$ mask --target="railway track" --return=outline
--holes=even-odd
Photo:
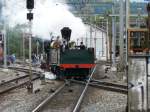
[[[93,79],[91,79],[91,83],[92,82],[105,85],[117,87],[127,89],[128,88],[127,85],[115,83],[110,82],[106,81],[99,80]]]
[[[12,90],[20,87],[25,85],[29,83],[29,75],[28,74],[23,76],[21,76],[13,79],[7,80],[9,81],[4,81],[0,83],[0,94],[3,94],[8,92]],[[32,71],[33,75],[32,79],[33,81],[40,78],[40,73],[35,71],[36,70]],[[13,69],[19,71],[27,73],[29,73],[29,70],[28,69],[18,68],[14,67],[16,68],[10,68],[8,69]]]
[[[10,69],[22,72],[29,73],[30,70],[26,68],[18,67],[8,67],[8,69]],[[32,71],[31,69],[32,73],[39,73],[40,75],[41,71],[37,71],[32,69]]]
[[[54,93],[53,93],[43,101],[33,110],[31,111],[33,112],[37,112],[41,111],[44,107],[44,106],[48,104],[52,98],[54,98],[60,91],[61,93],[61,91],[66,85],[66,83],[65,83],[62,85],[57,89],[56,89]]]
[[[16,82],[12,82],[6,83],[0,86],[0,95],[8,92],[15,89],[28,84],[29,83],[29,79],[27,76],[27,78],[19,80],[19,82],[18,80],[16,84]],[[34,76],[32,79],[32,81],[36,80],[40,78],[39,76]]]
[[[95,71],[96,67],[93,70],[93,71],[90,76],[85,86],[81,85],[74,84],[76,85],[72,87],[74,87],[77,88],[72,90],[77,92],[73,92],[74,94],[75,95],[70,94],[70,97],[68,94],[67,97],[72,98],[74,98],[70,100],[72,101],[69,100],[70,104],[69,102],[67,106],[67,108],[71,108],[70,109],[69,111],[74,112],[78,112],[80,110],[80,106],[86,93],[90,82],[93,75]],[[61,100],[66,97],[66,92],[65,94],[66,89],[70,88],[71,87],[73,86],[69,85],[71,86],[66,86],[66,83],[64,84],[60,87],[52,94],[37,106],[32,112],[40,112],[44,111],[45,112],[49,112],[53,106],[50,109],[49,106],[51,102],[53,105],[52,101],[57,94],[61,95],[60,98],[62,98],[58,100]],[[62,102],[60,101],[57,103],[55,103],[55,106],[59,104],[58,103]],[[55,98],[57,99],[60,97],[58,96]],[[64,95],[63,97],[62,95],[63,93]],[[63,102],[61,103],[65,103],[67,102]],[[68,107],[69,105],[72,107]],[[72,82],[71,84],[73,84]],[[54,102],[56,102],[55,100]],[[68,111],[67,109],[66,111]],[[81,89],[82,88],[84,89]],[[79,92],[80,91],[82,92]],[[77,95],[78,94],[80,95]]]
[[[93,79],[92,78],[89,84],[89,86],[95,87],[101,89],[103,89],[109,91],[117,92],[125,94],[127,94],[128,91],[127,86],[128,85],[117,84],[119,83],[113,83],[105,81],[101,81]],[[71,80],[72,82],[80,84],[84,84],[85,86],[86,82],[85,81]]]

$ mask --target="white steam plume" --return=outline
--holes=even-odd
[[[69,13],[69,7],[63,4],[56,2],[59,0],[35,0],[35,7],[33,11],[34,15],[33,23],[33,27],[32,30],[34,35],[37,35],[42,37],[43,38],[48,39],[50,38],[49,33],[52,32],[57,35],[60,35],[60,30],[64,27],[66,26],[71,28],[72,30],[72,37],[71,35],[72,40],[75,40],[77,38],[83,37],[85,33],[85,26],[80,18],[75,17],[70,11]],[[9,26],[13,27],[18,24],[27,24],[28,22],[28,20],[26,18],[26,13],[28,12],[26,8],[26,0],[7,0],[6,3],[6,7],[4,7],[3,11],[3,15],[5,18],[5,19],[9,25]]]

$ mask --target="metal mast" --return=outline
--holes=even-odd
[[[29,76],[29,77],[28,92],[32,93],[33,91],[32,75],[32,64],[31,55],[32,51],[31,47],[33,46],[31,46],[32,40],[32,25],[33,15],[32,10],[34,7],[34,0],[27,0],[27,2],[26,6],[29,12],[28,14],[27,12],[27,18],[29,21],[29,67],[30,71],[28,72],[30,73]]]
[[[113,15],[112,20],[112,66],[116,67],[114,66],[116,65],[115,61],[116,55],[115,57],[116,51],[116,47],[115,49],[116,45],[116,35],[115,30],[116,32],[115,28],[116,30],[115,22],[115,18]],[[114,7],[115,3],[114,1],[114,4],[112,6],[112,14],[116,13],[115,12],[114,8],[115,6]]]
[[[6,18],[6,16],[3,21],[4,23],[3,31],[4,43],[4,68],[7,69],[7,52],[6,39],[6,21],[5,23]],[[4,5],[3,5],[6,9],[6,1],[5,0],[3,1]]]
[[[130,4],[129,6],[130,1],[128,0],[126,0],[126,46],[125,44],[126,48],[126,70],[127,84],[128,82],[128,76],[129,78],[128,74],[129,76],[128,71],[128,34],[129,22],[129,18]],[[130,99],[128,96],[127,100],[128,102],[127,101],[128,112],[130,112]],[[129,96],[129,93],[128,94]]]
[[[123,17],[124,14],[123,7],[124,9],[123,4],[124,4],[123,0],[120,0],[120,37],[119,42],[120,46],[119,44],[120,48],[120,51],[119,49],[120,53],[120,71],[123,71],[124,65],[124,36],[123,38],[124,34],[123,36],[124,32],[124,15]]]

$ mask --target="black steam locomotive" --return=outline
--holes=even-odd
[[[47,57],[47,65],[50,70],[59,78],[64,78],[81,77],[79,78],[83,77],[83,78],[87,77],[90,73],[92,69],[95,65],[94,60],[95,62],[94,48],[89,48],[78,46],[73,47],[75,48],[70,48],[69,44],[70,42],[71,33],[71,29],[67,27],[64,27],[61,31],[63,42],[63,44],[59,45],[56,47],[52,47],[51,44],[53,42],[49,41],[46,41],[45,44],[45,50]],[[63,45],[64,44],[66,45]]]

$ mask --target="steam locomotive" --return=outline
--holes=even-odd
[[[61,31],[62,36],[63,40],[67,41],[66,42],[66,46],[64,50],[63,46],[53,48],[50,46],[51,42],[52,41],[46,41],[44,46],[47,57],[47,64],[49,67],[52,73],[56,74],[57,78],[84,78],[88,76],[91,72],[92,69],[95,65],[94,60],[95,62],[94,48],[90,48],[80,49],[79,46],[75,46],[74,50],[69,48],[69,43],[71,35],[71,29],[67,27],[64,27]]]

